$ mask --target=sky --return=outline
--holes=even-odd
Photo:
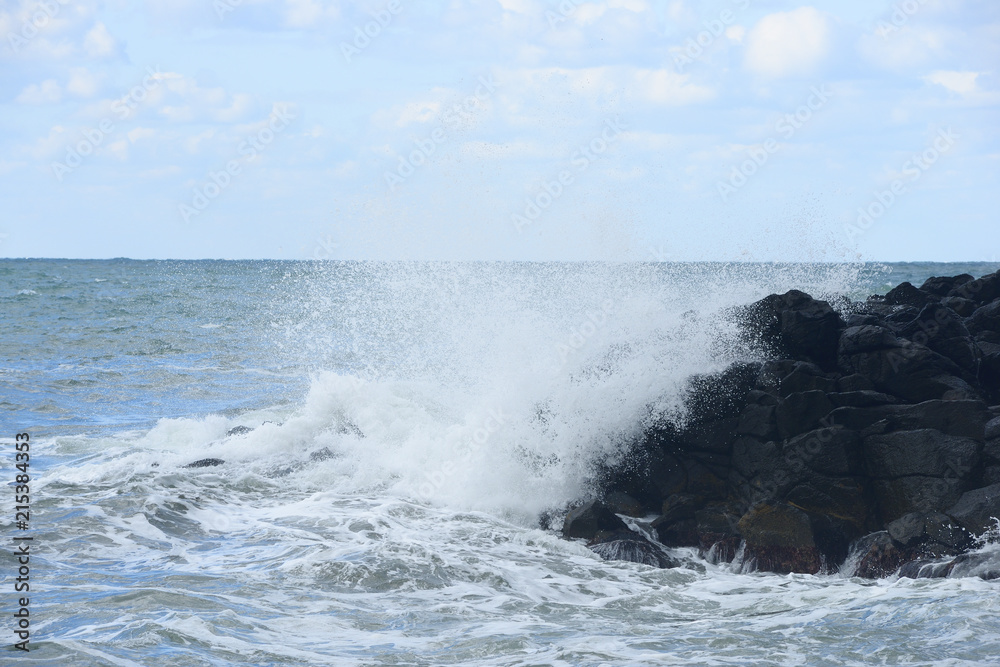
[[[825,1],[693,0],[371,0],[2,1],[0,15],[0,257],[454,260],[757,261],[997,261],[1000,250],[1000,4],[994,0]]]

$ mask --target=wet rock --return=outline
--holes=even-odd
[[[227,431],[226,436],[229,437],[249,433],[254,430],[252,427],[241,425],[232,428]]]
[[[680,564],[677,560],[669,556],[664,550],[641,535],[632,531],[626,530],[607,535],[587,546],[605,561],[627,561],[665,569],[676,567]]]
[[[890,305],[906,305],[920,308],[927,304],[934,296],[918,289],[908,282],[903,282],[888,292],[883,298],[883,302]]]
[[[797,460],[811,470],[830,477],[845,476],[859,474],[863,465],[863,459],[861,455],[861,440],[858,433],[841,427],[828,427],[805,433],[788,440],[783,447],[785,460]]]
[[[856,565],[852,574],[855,576],[872,579],[880,579],[893,575],[905,561],[905,556],[899,547],[892,539],[887,531],[880,531],[871,534],[859,540],[854,549],[858,556]]]
[[[967,299],[956,297],[947,297],[942,300],[941,304],[951,309],[957,314],[962,317],[967,317],[971,316],[978,306],[974,301]]]
[[[604,503],[614,514],[622,514],[634,517],[641,517],[645,515],[645,511],[641,503],[631,496],[625,493],[618,491],[613,491],[604,497]]]
[[[699,547],[701,544],[698,533],[697,524],[694,518],[675,521],[666,521],[661,517],[652,522],[651,527],[659,542],[669,547]]]
[[[695,528],[697,533],[699,545],[704,553],[711,553],[719,562],[729,562],[734,558],[741,540],[738,524],[740,516],[738,509],[729,505],[712,505],[695,513]]]
[[[813,362],[826,369],[835,369],[837,343],[845,324],[841,317],[827,302],[817,300],[799,290],[793,290],[781,295],[771,295],[749,306],[744,313],[744,321],[749,333],[760,342],[782,355]]]
[[[967,274],[961,274],[953,277],[933,277],[929,278],[921,285],[919,289],[924,292],[941,297],[946,297],[958,287],[974,280],[974,276]]]
[[[823,391],[809,391],[790,395],[778,404],[775,414],[779,434],[784,438],[789,438],[814,429],[820,425],[822,421],[835,407]]]
[[[582,538],[590,540],[597,538],[600,533],[612,533],[622,530],[629,531],[627,525],[604,504],[596,500],[592,500],[570,511],[565,518],[562,532],[565,537],[572,538]]]
[[[865,458],[871,475],[878,478],[890,479],[916,475],[931,477],[942,477],[949,474],[966,480],[979,460],[979,445],[971,439],[948,435],[934,429],[909,430],[868,437],[864,441]]]
[[[814,574],[820,571],[822,564],[821,554],[815,543],[811,522],[807,514],[789,505],[763,503],[754,506],[739,520],[738,527],[746,543],[746,557],[754,559],[759,569],[777,573],[805,573]]]
[[[786,397],[791,394],[817,390],[825,392],[833,392],[837,390],[837,380],[828,377],[817,365],[807,362],[799,362],[789,374],[780,380],[778,389],[780,397]]]
[[[969,319],[969,329],[974,333],[978,333],[988,331],[996,331],[1000,330],[1000,299],[989,304],[978,308]]]
[[[770,439],[777,436],[777,423],[775,413],[775,406],[750,404],[746,407],[740,415],[736,431],[740,435],[749,435],[764,439]]]
[[[1000,484],[996,484],[967,492],[946,513],[970,532],[977,536],[981,535],[991,529],[996,528],[1000,519]]]
[[[1000,271],[975,280],[954,287],[948,295],[972,300],[981,306],[992,302],[1000,297]]]
[[[956,555],[971,545],[971,537],[969,533],[945,514],[938,512],[915,512],[906,515],[890,523],[886,529],[892,538],[906,553],[935,557],[950,555]]]
[[[216,458],[204,458],[182,466],[184,468],[196,468],[215,467],[225,464],[224,460]]]

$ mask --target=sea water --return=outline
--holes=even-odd
[[[993,264],[580,264],[1,260],[0,289],[4,329],[0,345],[0,407],[3,419],[0,477],[9,487],[0,519],[7,555],[0,566],[3,664],[78,665],[811,665],[996,664],[1000,649],[998,584],[977,578],[861,580],[842,574],[784,576],[751,572],[680,550],[683,567],[669,570],[601,560],[581,543],[562,539],[540,516],[562,512],[569,503],[592,492],[601,469],[624,461],[643,426],[664,415],[682,421],[686,379],[757,355],[740,340],[731,317],[734,308],[775,292],[798,288],[837,304],[935,275],[992,273]],[[15,650],[13,537],[31,535],[31,653]],[[14,433],[31,434],[31,517],[28,531],[16,528]],[[207,457],[225,462],[217,466],[184,467]]]

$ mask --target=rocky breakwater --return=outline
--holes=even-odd
[[[968,275],[930,279],[918,288],[908,283],[861,303],[830,304],[798,291],[770,296],[735,313],[750,347],[759,351],[761,360],[737,364],[716,375],[691,378],[685,417],[678,423],[665,417],[646,429],[627,463],[603,476],[603,497],[569,513],[564,523],[564,535],[587,538],[599,554],[663,566],[675,564],[654,542],[670,547],[695,547],[711,558],[728,561],[738,557],[751,568],[779,573],[816,573],[846,567],[849,574],[876,578],[898,572],[905,576],[942,576],[960,567],[991,578],[1000,574],[988,567],[974,570],[976,540],[993,528],[1000,513],[1000,272],[976,279]],[[628,530],[617,514],[660,515],[650,526],[655,542]]]

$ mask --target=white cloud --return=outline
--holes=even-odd
[[[85,36],[83,45],[86,52],[89,56],[96,58],[101,58],[110,56],[115,53],[117,46],[116,41],[102,22],[98,21],[90,31]]]
[[[905,26],[885,39],[876,33],[864,35],[859,41],[858,50],[872,64],[883,69],[896,70],[905,70],[919,67],[928,62],[939,62],[948,56],[948,35],[944,29],[937,28]]]
[[[744,65],[752,72],[767,77],[779,78],[790,75],[810,73],[828,55],[831,45],[831,27],[827,16],[813,7],[801,7],[790,12],[777,12],[764,17],[749,31]]]
[[[56,103],[60,101],[62,93],[59,84],[53,79],[48,79],[39,84],[32,84],[25,88],[15,100],[18,104],[37,105]]]
[[[70,79],[66,86],[66,90],[75,95],[82,97],[92,97],[97,91],[97,79],[90,71],[85,68],[72,68],[70,71]]]
[[[940,85],[953,92],[963,95],[967,95],[976,92],[977,88],[976,80],[980,73],[976,72],[948,71],[938,70],[924,77],[925,82]]]
[[[742,44],[746,34],[746,28],[741,25],[734,25],[727,28],[725,32],[726,37],[736,44]]]

